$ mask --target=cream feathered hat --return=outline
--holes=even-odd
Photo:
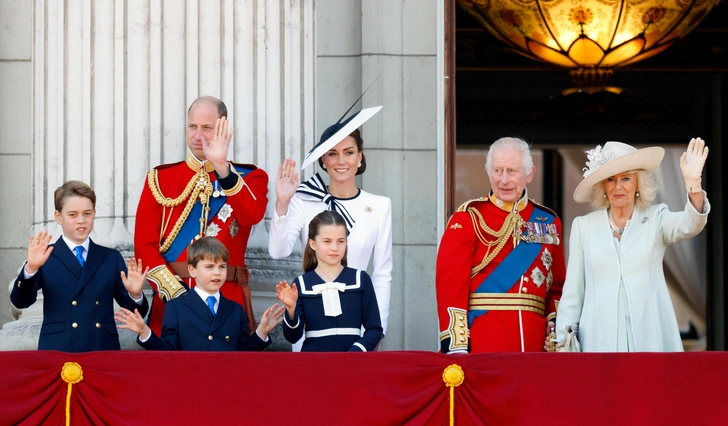
[[[592,201],[593,187],[600,182],[611,176],[633,170],[643,170],[651,172],[658,168],[666,151],[660,147],[650,147],[639,150],[625,143],[610,141],[605,143],[604,148],[600,145],[593,149],[586,151],[588,159],[584,168],[583,179],[574,191],[574,200],[579,203],[588,203]]]

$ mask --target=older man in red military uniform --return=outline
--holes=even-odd
[[[253,165],[233,163],[227,160],[233,129],[228,132],[227,109],[223,102],[213,97],[202,97],[193,102],[188,112],[187,143],[190,152],[186,161],[158,166],[148,173],[137,210],[134,242],[136,257],[142,259],[144,265],[150,267],[148,279],[155,293],[149,320],[150,329],[160,335],[165,302],[186,292],[196,284],[187,271],[187,246],[198,237],[212,236],[223,242],[229,251],[227,276],[221,291],[224,296],[241,304],[245,308],[251,333],[256,327],[248,285],[249,273],[245,263],[245,254],[251,227],[262,220],[267,206],[267,173]]]
[[[450,219],[443,235],[437,257],[436,280],[441,349],[443,353],[488,352],[508,351],[513,352],[542,351],[555,321],[556,310],[565,276],[561,222],[554,212],[527,199],[526,185],[532,180],[534,173],[533,161],[527,143],[517,138],[501,138],[490,146],[486,166],[492,189],[490,196],[465,202]]]

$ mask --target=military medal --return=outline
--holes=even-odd
[[[212,195],[214,198],[218,198],[222,193],[221,187],[218,180],[217,182],[217,180],[213,182],[213,186],[214,190]]]
[[[231,215],[233,210],[231,206],[229,204],[225,203],[220,209],[217,215],[218,218],[221,222],[226,223],[226,222]]]
[[[217,236],[221,229],[220,228],[216,223],[212,223],[208,225],[206,232],[206,236],[215,237]]]
[[[233,238],[237,235],[239,228],[238,221],[234,218],[233,218],[229,227],[228,227],[231,238]]]

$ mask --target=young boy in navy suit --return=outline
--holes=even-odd
[[[85,183],[78,181],[68,181],[54,191],[55,221],[62,226],[63,235],[50,246],[51,235],[44,231],[30,238],[27,261],[18,277],[10,295],[13,305],[21,309],[29,307],[36,301],[38,290],[43,289],[43,322],[38,345],[39,349],[79,352],[98,350],[120,350],[120,345],[114,319],[114,299],[120,306],[137,310],[144,316],[148,310],[148,302],[141,292],[146,275],[140,266],[128,260],[126,265],[119,251],[95,244],[89,237],[93,227],[96,197],[94,191]]]
[[[146,349],[153,350],[219,351],[263,351],[271,342],[268,333],[280,323],[285,308],[276,303],[264,312],[259,325],[253,334],[249,335],[246,315],[241,305],[222,296],[219,289],[226,282],[228,251],[223,243],[212,237],[204,237],[192,243],[187,250],[189,274],[196,280],[194,290],[167,302],[163,319],[161,338],[153,333],[139,312],[122,308],[115,315],[115,319],[122,323],[117,327],[130,330],[139,334],[138,343]]]

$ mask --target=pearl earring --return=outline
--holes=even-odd
[[[602,196],[605,198],[607,198],[607,195],[605,194]]]
[[[359,162],[357,167],[360,168],[362,164],[360,163],[362,162]]]
[[[639,191],[636,192],[636,197],[639,197],[640,195]]]
[[[322,168],[325,169],[326,169],[326,166],[322,164]]]

